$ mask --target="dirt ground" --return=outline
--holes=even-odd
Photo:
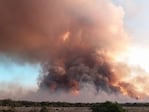
[[[135,107],[124,107],[127,111],[128,112],[149,112],[149,106],[145,106],[137,107],[133,106]]]
[[[90,108],[88,107],[47,107],[48,111],[51,112],[92,112]],[[39,107],[18,107],[14,108],[10,107],[0,107],[0,110],[5,110],[12,109],[16,111],[14,112],[39,112],[41,108]],[[149,107],[145,107],[141,106],[143,107],[123,107],[125,108],[127,112],[149,112]]]

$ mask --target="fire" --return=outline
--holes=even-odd
[[[79,85],[77,81],[76,80],[72,80],[70,83],[71,88],[70,93],[75,96],[79,95]]]
[[[123,95],[129,95],[126,89],[122,87],[119,85],[120,91],[121,91]]]
[[[70,34],[69,30],[67,33],[66,31],[62,37],[64,42],[66,42],[69,38]]]
[[[76,90],[71,90],[71,92],[70,93],[74,96],[78,96],[79,94],[79,90],[74,89]]]

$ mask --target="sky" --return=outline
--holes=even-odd
[[[149,40],[148,38],[149,34],[148,31],[149,25],[148,21],[149,19],[149,15],[148,10],[149,12],[149,6],[148,8],[149,1],[147,0],[112,0],[116,3],[115,4],[122,6],[125,12],[125,16],[124,19],[126,30],[130,33],[132,40],[132,42],[139,45],[148,47]]]
[[[30,87],[28,88],[33,88],[37,87],[37,83],[38,77],[40,73],[40,65],[38,64],[30,64],[26,63],[24,64],[20,64],[15,62],[11,59],[7,57],[5,57],[2,55],[1,54],[0,63],[0,78],[1,88],[3,88],[2,84],[9,83],[15,82],[14,83],[19,85],[21,86]]]
[[[148,8],[149,1],[147,0],[111,0],[117,5],[123,7],[124,13],[125,11],[124,21],[124,25],[127,31],[131,37],[132,41],[132,43],[148,48],[149,48],[148,42],[149,44],[149,37],[148,39],[149,33],[148,29],[149,27],[149,21],[148,23],[149,17],[149,6]],[[11,59],[0,54],[0,84],[1,89],[3,88],[3,84],[5,83],[14,82],[26,87],[37,87],[37,79],[39,78],[40,70],[41,69],[39,64],[37,64],[31,65],[27,63],[23,64],[16,63]],[[30,76],[29,80],[28,77],[28,76]]]

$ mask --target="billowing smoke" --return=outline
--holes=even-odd
[[[121,77],[125,76],[125,71],[127,67],[121,69],[119,68],[123,66],[115,63],[114,58],[118,53],[127,47],[128,43],[128,37],[124,30],[123,21],[124,12],[121,7],[117,7],[108,0],[77,0],[73,1],[67,0],[42,0],[12,0],[14,1],[6,0],[0,0],[0,16],[1,14],[0,23],[0,52],[12,58],[17,62],[28,63],[40,63],[43,69],[40,76],[39,83],[39,90],[48,90],[51,92],[61,92],[59,91],[69,92],[74,94],[78,94],[81,89],[85,88],[87,84],[91,84],[95,88],[98,93],[99,89],[108,93],[117,93],[122,92],[135,98],[134,93],[132,85],[120,81]]]
[[[93,49],[95,52],[95,49],[102,50],[111,51],[119,49],[125,44],[125,39],[126,35],[123,29],[123,20],[122,22],[123,12],[120,7],[116,7],[107,1],[100,0],[98,1],[93,1],[89,0],[85,1],[84,0],[78,1],[68,1],[70,0],[57,1],[45,0],[47,1],[33,0],[28,1],[24,0],[16,0],[12,1],[0,0],[1,7],[0,10],[1,18],[0,22],[1,26],[0,39],[0,51],[3,53],[7,53],[11,56],[18,56],[25,59],[30,62],[33,61],[50,60],[55,57],[61,54],[66,54],[62,51],[67,51],[68,48],[72,51],[70,48],[75,48],[75,46],[81,47],[89,51],[88,49]],[[71,37],[67,41],[65,45],[63,35]],[[69,31],[69,34],[64,34]],[[70,44],[74,43],[70,47],[69,43]]]
[[[97,90],[102,89],[108,91],[117,91],[117,88],[113,87],[110,83],[113,81],[114,75],[108,62],[107,63],[103,56],[103,55],[94,54],[97,52],[93,51],[85,51],[80,48],[76,48],[76,47],[72,49],[74,50],[64,54],[67,56],[61,57],[61,56],[57,59],[53,63],[49,65],[41,83],[40,82],[40,87],[45,87],[54,90],[63,90],[75,92],[79,91],[83,85],[85,83],[89,83],[94,84]],[[88,49],[86,50],[91,50],[89,49]],[[46,65],[45,69],[47,67]]]

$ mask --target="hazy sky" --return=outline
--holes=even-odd
[[[134,42],[136,42],[138,44],[148,46],[149,40],[148,38],[149,34],[148,30],[149,26],[149,21],[148,23],[149,17],[149,12],[148,14],[149,8],[148,6],[149,2],[148,0],[113,0],[116,4],[122,6],[125,12],[125,17],[124,19],[126,28],[131,35],[132,35],[133,41]]]
[[[125,14],[124,23],[127,31],[127,33],[128,31],[132,38],[132,42],[137,44],[141,46],[144,46],[148,48],[149,38],[148,40],[149,32],[148,30],[149,26],[149,21],[148,23],[149,17],[149,10],[148,3],[149,5],[149,0],[113,0],[114,3],[119,6],[123,7]],[[0,55],[0,83],[6,83],[14,81],[15,83],[19,82],[21,85],[34,87],[36,86],[38,77],[40,72],[40,66],[38,65],[31,65],[27,64],[21,65],[23,64],[17,64],[12,60],[5,57],[1,54]],[[1,84],[0,86],[0,90],[2,88]],[[29,80],[28,77],[28,76],[30,76]]]

